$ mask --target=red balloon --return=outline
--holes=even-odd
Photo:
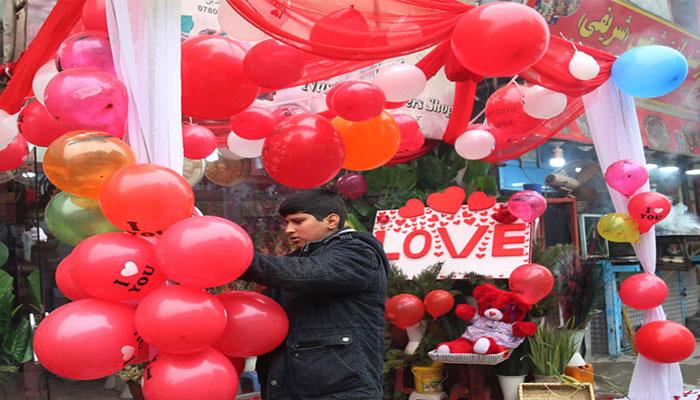
[[[19,131],[28,142],[38,146],[46,147],[58,137],[70,131],[70,130],[59,123],[39,101],[33,101],[24,107],[20,113],[17,120]]]
[[[29,151],[27,143],[23,136],[18,134],[12,143],[0,151],[0,171],[4,171],[16,169],[22,166],[29,155]]]
[[[296,189],[310,189],[324,184],[334,178],[339,172],[342,167],[345,155],[342,139],[335,129],[327,119],[314,114],[305,113],[290,117],[276,128],[266,139],[264,143],[262,157],[265,169],[272,179],[286,186]]]
[[[550,32],[545,19],[534,9],[521,4],[501,1],[479,6],[467,12],[458,20],[452,35],[452,50],[458,61],[469,70],[477,74],[487,76],[513,76],[535,64],[543,57],[549,45]]]
[[[99,199],[101,209],[106,218],[115,226],[130,233],[142,236],[153,236],[161,234],[168,227],[179,220],[190,217],[194,209],[194,194],[191,187],[185,179],[174,171],[156,164],[137,164],[122,168],[110,176],[102,186]]]
[[[453,307],[455,302],[454,297],[450,292],[443,290],[433,290],[427,294],[424,300],[425,309],[433,318],[437,318],[448,313]]]
[[[70,274],[74,281],[81,289],[94,297],[109,300],[134,300],[140,298],[158,288],[165,281],[165,277],[155,262],[155,251],[151,244],[135,236],[120,232],[110,232],[92,236],[80,242],[71,254]]]
[[[55,273],[55,277],[56,285],[63,295],[71,300],[77,300],[91,298],[92,296],[80,288],[74,281],[70,274],[71,266],[70,255],[67,255],[59,264]]]
[[[156,248],[157,263],[169,278],[185,285],[200,288],[219,286],[233,281],[245,272],[253,259],[253,244],[247,233],[239,226],[233,222],[223,218],[212,216],[203,216],[184,219],[170,227],[161,238]]]
[[[385,109],[396,109],[404,106],[407,102],[407,101],[403,102],[386,102],[385,105]]]
[[[421,299],[414,295],[410,294],[399,294],[389,299],[386,305],[386,317],[395,325],[403,329],[414,325],[420,322],[424,316],[425,312],[425,308]]]
[[[267,353],[273,350],[283,342],[287,335],[289,327],[288,318],[283,308],[271,298],[252,291],[237,291],[223,293],[217,296],[226,309],[227,319],[227,326],[222,337],[213,347],[228,356],[245,357],[255,356]]]
[[[202,290],[179,286],[165,286],[159,288],[144,298],[137,307],[134,320],[136,329],[144,340],[166,353],[189,353],[202,350],[217,342],[226,328],[226,315],[224,307],[216,297]]]
[[[338,115],[334,108],[334,98],[336,93],[343,87],[353,82],[345,82],[341,82],[334,85],[326,94],[325,101],[328,108],[328,112],[334,116]]]
[[[143,389],[144,397],[150,400],[191,400],[196,399],[219,400],[235,399],[238,388],[238,377],[236,369],[224,355],[214,349],[208,348],[196,353],[188,354],[160,354],[152,363],[148,365],[144,374],[144,380]]]
[[[82,20],[85,30],[96,30],[108,33],[108,30],[106,16],[105,0],[87,0],[83,6],[82,15]]]
[[[401,136],[401,141],[397,153],[414,151],[420,149],[424,144],[425,138],[416,119],[412,115],[396,113],[398,114],[391,114],[399,128]]]
[[[185,41],[182,45],[182,60],[181,64],[182,84],[182,114],[196,118],[211,119],[219,119],[226,118],[243,110],[252,104],[259,92],[259,87],[249,80],[243,69],[243,62],[246,52],[241,44],[229,38],[216,35],[200,35]]]
[[[661,320],[648,323],[642,326],[637,332],[635,336],[635,344],[639,354],[654,362],[661,363],[674,363],[683,361],[692,355],[695,349],[696,340],[692,332],[682,325],[672,321]]]
[[[362,14],[351,6],[333,12],[319,19],[312,28],[310,34],[310,46],[321,45],[328,47],[361,48],[365,47],[370,37],[369,27],[366,20]]]
[[[522,265],[513,270],[509,278],[509,286],[511,290],[519,299],[527,304],[532,305],[545,298],[551,291],[554,285],[554,279],[550,270],[541,265],[532,263]]]
[[[137,343],[134,325],[134,311],[132,307],[114,302],[97,299],[85,299],[75,301],[60,307],[48,315],[40,324],[34,337],[34,349],[42,365],[55,374],[68,379],[89,380],[105,377],[116,372],[128,364],[136,353]]]
[[[182,128],[183,134],[183,139],[184,157],[195,160],[205,158],[217,149],[217,140],[215,134],[209,129],[200,125],[184,124]]]
[[[243,65],[245,73],[252,82],[261,87],[271,89],[282,89],[299,80],[302,76],[304,68],[304,64],[303,53],[298,49],[272,39],[268,39],[258,43],[249,50],[244,59]]]
[[[645,192],[634,195],[628,203],[628,211],[633,220],[637,223],[638,229],[640,233],[645,233],[649,231],[651,227],[667,217],[671,210],[672,204],[665,195],[657,192]]]
[[[668,288],[664,280],[653,274],[645,273],[639,273],[631,276],[623,281],[620,287],[619,295],[623,303],[633,308],[642,310],[654,308],[663,304],[668,294]]]
[[[343,118],[350,121],[362,121],[374,118],[382,113],[386,100],[384,93],[381,89],[372,83],[357,81],[346,82],[335,91],[331,99],[332,103],[332,110],[338,115]]]
[[[264,107],[252,106],[247,109],[230,117],[230,129],[239,137],[250,140],[258,140],[267,137],[275,127],[277,122],[273,113]]]
[[[487,101],[485,111],[489,126],[498,129],[500,136],[508,136],[504,140],[506,144],[516,143],[530,135],[531,131],[542,124],[543,120],[532,118],[523,111],[522,94],[527,87],[521,86],[519,87],[514,84],[507,84],[494,92]]]

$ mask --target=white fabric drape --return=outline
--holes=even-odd
[[[137,162],[158,164],[169,168],[181,174],[183,169],[183,156],[181,120],[180,41],[180,10],[181,2],[176,0],[106,0],[107,18],[110,39],[117,75],[126,87],[130,98],[128,120],[128,141],[136,156]]]
[[[619,90],[611,79],[591,93],[583,97],[587,119],[602,172],[613,162],[623,159],[632,160],[645,165],[645,156],[633,97],[624,94]],[[683,382],[679,364],[659,364],[651,361],[640,355],[637,360],[629,389],[629,400],[661,400],[670,399],[675,395],[682,393]],[[653,227],[648,233],[640,235],[640,242],[632,245],[637,257],[645,272],[654,273],[656,268],[656,252],[655,231]],[[616,212],[626,213],[629,198],[608,187]],[[644,323],[666,318],[662,306],[644,313]],[[648,181],[638,192],[650,191]]]

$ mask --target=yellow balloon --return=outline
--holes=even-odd
[[[639,242],[639,233],[636,222],[626,213],[610,213],[603,216],[598,222],[597,229],[603,238],[613,242],[625,242],[634,243]]]
[[[112,174],[122,167],[134,164],[135,160],[134,154],[127,143],[105,132],[89,131],[73,131],[61,136],[50,144],[44,157],[43,166],[44,171],[51,182],[62,190],[76,196],[97,199],[103,184]]]
[[[330,122],[340,134],[344,144],[345,152],[344,168],[358,171],[374,169],[386,163],[393,158],[399,148],[400,140],[400,131],[398,126],[391,115],[385,111],[377,117],[366,121],[356,122],[346,120],[340,117],[336,117]]]

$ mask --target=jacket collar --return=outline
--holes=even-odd
[[[355,232],[355,230],[351,228],[345,228],[336,231],[322,239],[315,241],[308,242],[299,250],[299,254],[306,255],[315,250],[323,246],[330,241],[338,237],[343,234],[351,232]]]

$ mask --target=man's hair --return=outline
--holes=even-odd
[[[305,213],[313,215],[317,220],[321,221],[330,214],[336,214],[340,217],[339,228],[343,229],[347,213],[346,207],[343,199],[337,194],[328,190],[315,189],[301,192],[294,194],[283,201],[279,207],[279,213],[284,217],[297,213]]]

